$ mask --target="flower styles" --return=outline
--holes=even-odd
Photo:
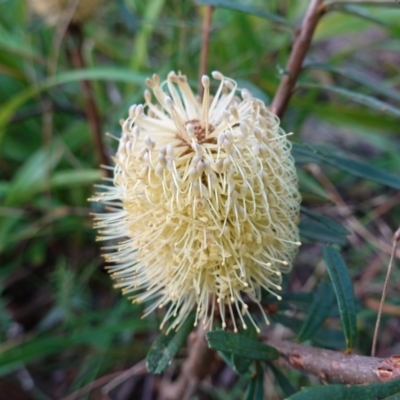
[[[145,91],[145,104],[131,106],[129,116],[122,124],[122,134],[115,159],[114,186],[103,186],[104,192],[97,194],[94,199],[107,205],[111,212],[97,215],[96,225],[100,234],[99,240],[118,239],[119,243],[107,247],[106,261],[117,286],[136,303],[150,301],[144,316],[159,308],[167,307],[161,328],[171,319],[170,328],[179,328],[192,309],[196,307],[196,324],[201,320],[207,329],[212,329],[214,316],[219,315],[224,329],[228,318],[232,320],[234,332],[241,325],[246,329],[245,314],[258,330],[246,303],[249,299],[258,305],[267,323],[267,318],[260,304],[262,288],[279,298],[281,272],[288,272],[299,245],[297,224],[301,199],[297,187],[297,178],[290,143],[279,125],[279,119],[269,111],[262,101],[254,98],[246,89],[241,90],[241,99],[237,95],[237,83],[217,72],[211,74],[220,84],[214,96],[210,95],[210,80],[207,75],[202,78],[204,93],[202,101],[195,97],[184,75],[171,72],[161,85],[157,74],[146,81],[158,104],[153,104],[151,92]]]

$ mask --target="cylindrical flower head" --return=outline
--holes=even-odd
[[[97,226],[101,236],[99,240],[119,239],[119,244],[106,248],[111,252],[105,256],[112,276],[124,293],[132,295],[133,302],[150,302],[145,315],[159,308],[167,308],[161,327],[171,318],[170,328],[179,328],[192,309],[196,308],[196,323],[201,320],[207,329],[211,329],[214,315],[219,315],[223,328],[231,318],[235,332],[239,323],[246,328],[243,316],[247,314],[253,323],[246,301],[256,302],[267,321],[260,303],[262,288],[278,297],[282,272],[288,272],[300,244],[297,226],[300,202],[294,161],[290,153],[290,143],[279,125],[279,119],[269,111],[263,102],[254,98],[245,88],[240,92],[241,98],[237,97],[237,83],[218,72],[213,72],[213,77],[220,82],[215,95],[210,95],[210,78],[203,76],[204,95],[201,101],[195,97],[184,76],[171,72],[161,86],[157,74],[146,82],[157,101],[153,103],[150,91],[145,92],[145,104],[135,105],[130,108],[128,117],[122,124],[122,134],[115,160],[114,185],[97,194],[94,199],[109,206],[110,212],[97,215]]]
[[[71,21],[74,23],[82,23],[93,17],[97,12],[102,0],[29,0],[28,2],[35,13],[42,17],[51,25],[58,23],[62,18],[71,13]]]

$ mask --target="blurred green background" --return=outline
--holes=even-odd
[[[142,320],[140,306],[134,306],[115,289],[105,271],[90,212],[102,211],[99,205],[86,202],[103,173],[99,168],[99,157],[88,122],[82,80],[87,78],[99,117],[101,131],[120,137],[119,120],[127,116],[128,106],[142,101],[145,77],[157,72],[163,79],[170,70],[183,71],[196,88],[201,46],[201,28],[205,7],[198,2],[179,0],[119,0],[100,4],[95,16],[83,24],[81,36],[83,64],[79,69],[70,56],[77,43],[60,24],[49,26],[29,9],[29,1],[3,0],[0,4],[0,260],[0,399],[148,399],[157,398],[156,378],[143,373],[107,392],[103,387],[122,371],[141,361],[158,333],[156,314]],[[342,248],[358,297],[359,352],[368,354],[393,232],[400,223],[399,197],[400,103],[400,6],[375,6],[332,2],[328,12],[321,18],[295,92],[282,122],[284,130],[293,132],[304,206],[335,220],[351,232],[346,239],[309,217],[302,220],[303,245],[292,272],[286,279],[285,290],[292,293],[310,293],[308,298],[294,297],[281,304],[272,328],[288,333],[298,330],[304,320],[317,283],[326,273],[321,260],[320,242],[337,244]],[[308,0],[250,0],[243,2],[209,1],[217,6],[213,14],[208,70],[220,70],[267,103],[271,101],[282,75]],[[395,269],[389,289],[388,301],[393,308],[386,308],[379,344],[380,354],[399,352],[396,342],[399,332],[400,299],[398,289],[399,269]],[[221,365],[219,374],[202,387],[204,399],[242,399],[247,381]],[[343,344],[338,315],[331,315],[325,327],[332,328],[317,345],[338,348]],[[266,375],[265,399],[280,399],[285,395],[270,370]],[[317,382],[291,371],[288,378],[295,389]],[[107,156],[110,160],[118,142],[103,135]],[[312,155],[315,148],[331,161],[319,163]],[[361,161],[350,169],[343,168],[347,159]],[[176,374],[181,358],[172,366],[169,375]],[[382,169],[370,171],[371,165]]]

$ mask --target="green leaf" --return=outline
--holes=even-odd
[[[396,379],[385,383],[364,384],[356,385],[348,385],[336,384],[323,386],[319,386],[306,388],[288,398],[288,400],[339,400],[389,400],[400,399],[400,380]]]
[[[253,361],[247,357],[243,357],[233,354],[229,352],[220,351],[221,354],[224,360],[233,370],[242,375],[248,373]],[[248,317],[244,317],[244,320],[247,326],[247,330],[241,329],[239,334],[243,336],[251,339],[256,340],[258,336],[256,331],[254,327]]]
[[[299,224],[300,233],[302,240],[309,240],[315,242],[330,243],[334,243],[342,245],[346,245],[346,239],[343,235],[336,232],[322,223],[312,220],[306,219],[308,220],[301,220]]]
[[[400,177],[394,174],[388,172],[383,169],[372,166],[366,163],[335,155],[324,155],[309,146],[304,146],[296,144],[293,144],[292,153],[295,158],[297,164],[316,163],[326,164],[349,173],[352,175],[362,178],[397,189],[400,189]]]
[[[375,17],[367,10],[365,8],[350,4],[337,4],[330,8],[334,9],[333,10],[356,16],[375,23],[380,25],[382,26],[389,27],[392,26],[385,21],[384,21]]]
[[[301,208],[301,212],[306,215],[315,220],[321,223],[333,231],[334,231],[339,234],[346,236],[346,235],[350,234],[350,232],[340,224],[331,218],[320,214],[313,211],[302,206]]]
[[[377,93],[385,96],[396,101],[400,101],[400,94],[396,91],[382,84],[382,82],[371,81],[370,77],[351,70],[346,68],[341,68],[332,66],[328,64],[318,63],[313,63],[305,66],[306,69],[320,69],[328,71],[337,74],[371,89]]]
[[[167,368],[174,357],[179,351],[184,344],[190,332],[192,331],[194,322],[194,315],[190,315],[182,325],[177,332],[173,331],[166,334],[160,334],[153,344],[146,357],[148,371],[152,373],[159,374],[163,372]]]
[[[245,394],[244,399],[245,400],[263,400],[264,396],[263,377],[264,379],[263,369],[258,363],[256,366],[256,373],[252,378],[249,383],[249,385]]]
[[[51,88],[68,83],[81,81],[82,80],[103,80],[118,81],[128,83],[134,83],[144,85],[147,75],[141,74],[128,69],[103,67],[98,68],[94,68],[70,71],[62,73],[47,79],[37,85],[28,88],[15,95],[5,102],[0,105],[0,144],[3,138],[6,126],[17,109],[30,99],[34,97],[38,94]]]
[[[206,336],[210,347],[214,348],[217,350],[227,352],[242,357],[262,361],[268,361],[276,359],[279,357],[279,352],[274,348],[266,345],[257,341],[238,334],[224,331],[211,331],[213,332],[208,332]]]
[[[322,325],[326,318],[328,317],[330,310],[335,298],[333,288],[332,290],[332,285],[325,281],[321,281],[317,288],[316,295],[315,293],[314,299],[307,313],[307,317],[297,337],[298,341],[301,342],[305,341],[312,337],[318,330]]]
[[[272,364],[268,364],[268,366],[272,371],[275,377],[276,381],[282,390],[283,394],[284,394],[285,398],[292,395],[297,392],[296,391],[295,389],[292,385],[289,380],[284,374],[281,370],[271,363]]]
[[[325,190],[313,177],[308,174],[304,173],[301,169],[297,169],[297,174],[299,181],[300,190],[303,192],[311,193],[324,199],[327,200],[329,199],[327,194]]]
[[[325,262],[335,291],[342,322],[344,332],[346,340],[347,349],[350,350],[354,348],[355,343],[357,336],[357,331],[355,305],[352,282],[346,266],[339,252],[331,246],[323,246],[323,258]]]
[[[25,203],[31,199],[33,195],[39,192],[46,186],[46,182],[51,173],[51,172],[60,159],[62,154],[62,149],[55,141],[51,149],[44,148],[39,150],[28,158],[23,165],[14,176],[4,201],[4,206],[17,206]]]
[[[317,89],[329,91],[340,95],[360,104],[364,105],[385,114],[397,117],[400,117],[400,109],[393,106],[389,104],[379,100],[371,96],[362,94],[349,90],[341,88],[334,86],[317,84],[307,83],[303,83],[297,86],[299,87],[313,89]]]
[[[294,24],[286,19],[277,14],[272,13],[247,5],[233,2],[229,0],[197,0],[197,5],[209,5],[213,6],[217,8],[224,8],[241,12],[267,19],[273,22],[281,24],[290,27],[294,27]]]
[[[101,180],[102,176],[101,171],[96,169],[84,169],[80,170],[74,170],[58,171],[53,174],[50,179],[50,185],[52,189],[68,187],[72,187],[92,184]]]

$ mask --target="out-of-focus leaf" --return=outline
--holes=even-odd
[[[326,192],[316,180],[312,177],[305,173],[301,170],[300,169],[297,171],[298,179],[299,177],[299,182],[300,190],[304,190],[305,192],[309,192],[318,196],[324,199],[328,199],[328,196]]]
[[[324,155],[309,147],[294,144],[293,147],[292,153],[297,163],[301,164],[308,163],[319,163],[326,164],[351,174],[352,175],[362,178],[397,189],[400,189],[400,177],[384,170],[370,165],[366,163],[335,155]]]
[[[102,340],[108,335],[114,335],[122,332],[127,329],[132,328],[136,329],[145,327],[148,323],[146,321],[134,319],[128,319],[124,321],[120,320],[117,324],[103,325],[100,331],[97,327],[78,332],[70,335],[57,337],[48,335],[42,335],[28,340],[24,342],[16,343],[13,347],[9,347],[9,343],[4,343],[4,348],[0,348],[0,377],[8,374],[37,359],[48,355],[53,354],[72,347],[84,344],[87,345],[92,345],[97,339]]]
[[[371,81],[370,77],[364,76],[358,72],[356,72],[346,68],[341,68],[332,66],[328,64],[318,63],[313,63],[305,66],[305,68],[312,69],[320,69],[328,71],[339,75],[349,79],[371,89],[377,93],[385,96],[396,101],[400,101],[400,94],[396,91],[391,89],[380,82],[375,82]]]
[[[307,313],[306,319],[297,337],[299,342],[305,341],[312,337],[322,325],[326,318],[328,317],[330,309],[335,299],[334,292],[332,288],[331,284],[325,281],[321,281],[317,288],[313,301]]]
[[[172,331],[167,334],[160,334],[153,344],[146,357],[148,371],[152,373],[160,374],[168,367],[174,357],[179,351],[184,344],[189,334],[193,328],[194,320],[194,315],[190,315],[182,325],[177,332]]]
[[[311,210],[304,207],[301,207],[301,212],[306,215],[315,220],[323,224],[333,231],[337,232],[339,234],[346,236],[346,235],[350,234],[350,232],[340,224],[335,221],[331,218],[317,213],[316,212]]]
[[[94,169],[85,169],[81,170],[74,170],[58,171],[53,174],[50,179],[50,186],[54,189],[59,188],[79,186],[84,185],[88,185],[92,184],[101,180],[102,175],[100,170]]]
[[[313,336],[312,341],[315,345],[326,348],[335,349],[343,349],[346,345],[344,336],[342,331],[335,330],[326,328],[320,328],[317,333]],[[278,313],[271,316],[272,321],[280,324],[292,330],[294,333],[298,333],[302,328],[304,322],[297,318],[289,317],[280,313]]]
[[[245,394],[244,399],[245,400],[263,400],[264,396],[263,379],[264,377],[263,370],[260,365],[256,365],[256,373],[251,379],[249,382],[249,385]]]
[[[352,282],[346,266],[343,259],[338,251],[332,247],[328,246],[323,246],[323,257],[325,262],[335,291],[342,322],[344,332],[346,339],[346,343],[348,350],[353,349],[357,338],[357,333],[356,316],[354,296]]]
[[[209,5],[213,6],[217,8],[224,8],[241,12],[253,15],[270,20],[271,21],[287,26],[293,27],[295,25],[286,19],[277,14],[271,13],[248,5],[237,3],[227,0],[196,0],[198,5]]]
[[[274,348],[266,345],[257,341],[238,334],[224,331],[213,331],[206,334],[210,347],[214,348],[217,350],[231,353],[238,356],[261,361],[268,361],[273,360],[279,357],[279,352]]]
[[[337,4],[330,7],[332,10],[339,11],[344,13],[353,15],[386,27],[390,27],[390,25],[386,22],[373,16],[368,10],[363,7],[351,4]]]
[[[118,81],[143,85],[147,76],[133,71],[129,69],[101,67],[99,68],[94,68],[70,71],[61,73],[42,82],[36,86],[32,86],[10,98],[9,100],[1,104],[0,105],[0,144],[4,134],[4,129],[15,111],[27,101],[35,96],[39,93],[56,86],[72,82],[77,82],[81,80],[103,80]]]
[[[400,380],[396,379],[385,383],[366,384],[358,385],[344,385],[338,384],[312,387],[306,388],[288,398],[288,400],[339,400],[378,400],[400,399]]]
[[[385,102],[379,100],[371,96],[362,94],[357,92],[329,85],[325,85],[309,83],[303,83],[297,87],[313,89],[318,89],[332,92],[340,95],[360,104],[362,104],[378,111],[385,114],[391,115],[396,117],[400,117],[400,109],[389,104]]]
[[[342,245],[346,244],[346,238],[342,235],[331,229],[325,225],[317,221],[308,219],[306,220],[301,220],[299,224],[299,229],[302,240],[308,240],[316,242],[329,243],[334,243]]]
[[[282,390],[283,393],[285,397],[287,397],[292,395],[297,392],[296,391],[294,387],[292,385],[289,380],[284,374],[281,370],[271,363],[268,366],[272,371],[278,384]]]
[[[30,157],[18,171],[15,175],[11,183],[4,201],[4,206],[17,206],[23,204],[29,200],[34,194],[43,189],[45,183],[50,175],[52,170],[61,158],[62,152],[62,148],[55,143],[52,150],[44,148],[39,150]]]
[[[148,24],[141,24],[140,30],[135,34],[132,55],[130,62],[130,67],[132,71],[136,71],[141,69],[144,65],[148,64],[148,58],[149,40],[153,31],[157,24]],[[148,0],[143,4],[147,4],[146,5],[144,13],[143,18],[148,21],[155,21],[159,16],[164,4],[165,0]]]

